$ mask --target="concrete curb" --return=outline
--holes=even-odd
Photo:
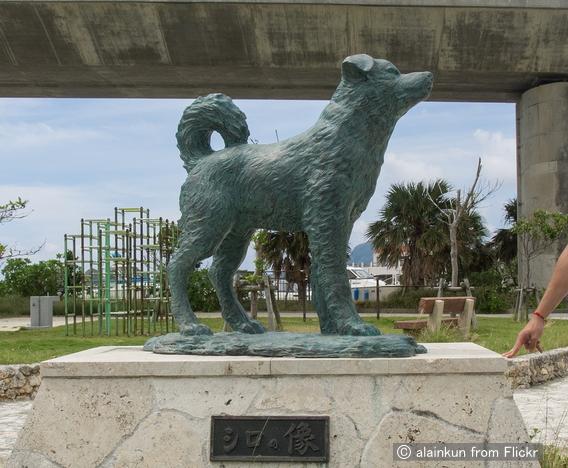
[[[520,388],[526,388],[568,375],[568,347],[556,349],[539,354],[531,354],[522,356],[509,360],[505,376],[513,389]],[[4,401],[28,399],[33,399],[41,383],[40,368],[39,364],[21,364],[19,365],[0,365],[0,401]]]
[[[505,373],[506,378],[510,383],[512,388],[526,388],[568,375],[568,347],[556,349],[542,353],[535,353],[521,356],[508,361],[508,368]]]

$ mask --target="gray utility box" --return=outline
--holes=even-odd
[[[53,302],[59,302],[60,298],[59,296],[30,296],[30,313],[31,323],[30,328],[51,328],[53,325]]]

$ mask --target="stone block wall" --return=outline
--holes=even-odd
[[[41,382],[40,372],[40,368],[39,364],[32,364],[28,365],[8,365],[0,366],[0,401],[5,400],[10,400],[31,399],[35,397]]]
[[[508,368],[505,375],[513,388],[526,388],[568,375],[568,347],[556,349],[542,353],[538,353],[528,354],[508,361]]]

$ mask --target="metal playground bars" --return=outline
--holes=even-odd
[[[171,331],[173,327],[173,320],[170,313],[170,294],[167,280],[166,267],[177,240],[178,230],[175,223],[161,218],[151,218],[149,209],[139,208],[114,208],[114,219],[81,219],[80,233],[64,235],[65,267],[64,295],[66,334],[99,335],[123,334],[132,335]]]

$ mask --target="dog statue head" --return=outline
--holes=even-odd
[[[419,72],[403,74],[389,61],[381,59],[375,59],[364,53],[347,57],[342,63],[342,80],[334,95],[332,100],[339,103],[350,101],[355,104],[363,105],[370,114],[392,115],[397,119],[401,117],[412,107],[429,96],[433,82],[433,75],[429,72]]]

